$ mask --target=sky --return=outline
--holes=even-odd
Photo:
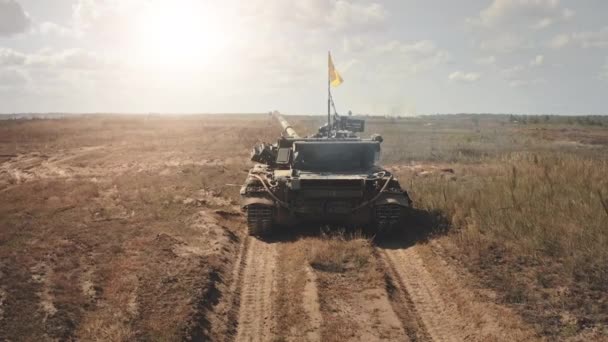
[[[227,113],[280,111],[284,113],[324,114],[327,107],[327,51],[331,50],[335,65],[345,82],[332,90],[338,111],[387,115],[412,115],[442,113],[593,114],[608,114],[608,0],[515,0],[426,1],[394,0],[381,1],[307,0],[0,0],[0,113],[34,112],[195,113]]]

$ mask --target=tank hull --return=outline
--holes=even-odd
[[[301,174],[295,179],[288,173],[275,172],[262,165],[253,168],[241,192],[243,200],[242,206],[247,215],[251,235],[264,235],[269,233],[276,227],[283,229],[303,224],[312,224],[371,229],[384,231],[393,230],[403,219],[412,203],[407,193],[400,188],[397,181],[385,170],[374,169],[362,174],[335,174],[329,175]],[[262,184],[264,174],[273,176],[273,181],[266,186]],[[373,177],[381,173],[383,177]]]

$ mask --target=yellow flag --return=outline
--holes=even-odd
[[[343,79],[335,68],[334,64],[331,57],[331,54],[328,55],[329,78],[331,86],[337,87],[338,86],[343,83]]]

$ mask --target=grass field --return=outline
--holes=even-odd
[[[271,137],[273,132],[267,129],[269,122],[252,116],[218,117],[145,117],[117,116],[90,116],[56,120],[0,121],[0,194],[0,340],[33,340],[78,338],[84,340],[125,340],[140,339],[179,340],[187,336],[198,336],[203,327],[193,322],[206,308],[193,305],[210,289],[209,278],[230,265],[223,260],[230,250],[240,223],[214,214],[215,210],[231,211],[238,198],[238,185],[245,175],[250,146],[260,137]],[[209,218],[200,212],[209,212],[213,217]]]
[[[281,129],[269,115],[132,116],[112,115],[81,116],[51,120],[0,120],[0,340],[44,340],[61,339],[102,340],[204,340],[213,336],[234,336],[234,311],[222,303],[230,297],[231,271],[244,237],[243,223],[238,214],[239,187],[246,174],[250,149],[257,141],[274,142]],[[368,118],[365,135],[380,133],[384,138],[382,163],[399,177],[402,187],[409,191],[416,207],[434,218],[429,239],[442,243],[449,258],[475,276],[477,287],[495,290],[497,303],[513,308],[538,335],[553,340],[600,340],[608,338],[608,120],[602,117],[518,117],[506,115],[445,115],[408,118]],[[378,287],[383,278],[368,239],[329,236],[325,238],[305,238],[295,244],[295,255],[286,246],[281,272],[293,271],[294,277],[280,280],[290,288],[278,291],[288,299],[305,289],[304,282],[313,271],[322,290],[337,291],[352,279],[359,281],[368,273]],[[300,134],[313,133],[325,118],[312,116],[286,116]],[[351,332],[338,329],[345,321],[338,319],[321,329],[323,335],[341,339]],[[321,291],[318,295],[322,312],[342,304]],[[300,318],[306,312],[289,309],[288,300],[276,304]],[[224,312],[213,317],[205,315],[208,310]],[[278,327],[288,327],[290,323],[278,318]],[[312,271],[302,267],[301,260],[309,264]]]
[[[536,325],[543,335],[565,338],[598,331],[608,335],[608,146],[608,119],[604,117],[522,117],[486,115],[449,115],[414,118],[368,120],[366,132],[379,132],[384,136],[383,162],[393,170],[412,197],[416,206],[442,215],[451,224],[447,238],[453,247],[453,256],[459,259],[488,286],[498,290],[500,300],[517,308],[528,321]],[[311,131],[324,121],[320,118],[303,118],[298,122],[301,130]]]

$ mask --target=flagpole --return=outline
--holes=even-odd
[[[331,121],[330,114],[331,94],[331,86],[330,82],[331,82],[330,78],[331,76],[329,71],[330,65],[329,65],[331,57],[330,52],[329,50],[328,53],[328,90],[327,111],[327,125],[328,123],[327,130],[327,135],[329,139],[331,132]]]

